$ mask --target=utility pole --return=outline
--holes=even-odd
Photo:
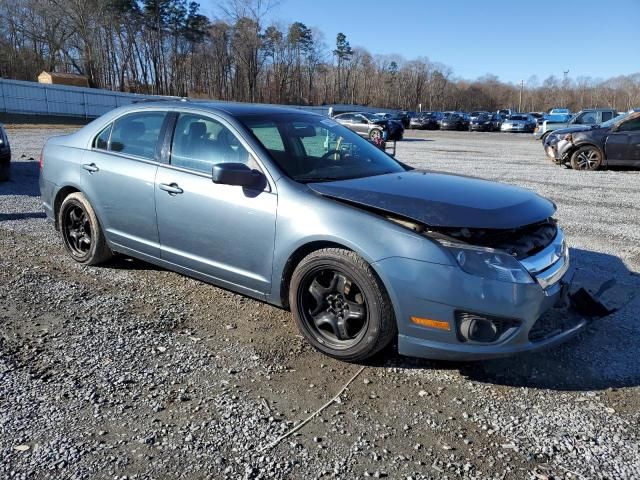
[[[566,106],[566,91],[567,87],[568,77],[569,70],[565,71],[563,71],[563,75],[562,94],[562,105],[561,105],[564,109]]]
[[[521,80],[520,85],[519,103],[519,107],[518,112],[521,113],[522,111],[522,98],[523,94],[524,80]]]

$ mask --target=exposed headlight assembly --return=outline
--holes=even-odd
[[[533,279],[529,273],[521,263],[515,258],[507,253],[495,249],[479,247],[440,240],[438,241],[451,252],[462,270],[470,274],[481,277],[494,280],[512,283],[519,283],[523,284],[534,283]]]

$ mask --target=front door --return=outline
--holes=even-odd
[[[105,127],[92,143],[91,149],[84,153],[82,165],[82,188],[95,210],[107,238],[115,248],[123,253],[134,253],[128,250],[158,258],[160,255],[154,194],[154,184],[158,163],[159,150],[157,145],[167,112],[159,111],[142,111],[124,115]]]
[[[640,115],[633,118],[626,120],[617,126],[607,139],[606,146],[607,157],[610,164],[629,165],[636,165],[640,164]]]
[[[227,125],[211,117],[188,113],[180,113],[177,119],[171,144],[170,163],[161,165],[156,176],[155,196],[162,258],[190,272],[200,273],[216,283],[249,293],[266,293],[270,291],[277,205],[277,195],[267,188],[256,190],[236,186],[213,184],[211,176],[212,165],[223,162],[242,162],[254,168],[260,168],[243,144]]]

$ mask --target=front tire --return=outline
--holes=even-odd
[[[96,265],[110,259],[113,255],[108,246],[95,212],[86,198],[82,193],[76,192],[67,196],[60,205],[58,220],[65,247],[70,256],[79,263],[87,265]]]
[[[295,269],[290,283],[289,302],[293,314],[300,331],[313,347],[325,354],[343,361],[356,362],[370,358],[390,344],[398,332],[391,302],[382,283],[373,270],[362,258],[352,251],[336,248],[328,248],[313,252],[303,259]]]
[[[586,170],[593,171],[598,169],[602,165],[603,157],[602,152],[597,148],[593,146],[583,146],[574,152],[571,157],[571,167],[575,170]]]

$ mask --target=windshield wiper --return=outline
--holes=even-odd
[[[302,182],[324,182],[331,181],[342,180],[345,179],[341,177],[337,177],[321,176],[323,177],[315,176],[295,176],[297,177],[293,177],[295,181]]]

